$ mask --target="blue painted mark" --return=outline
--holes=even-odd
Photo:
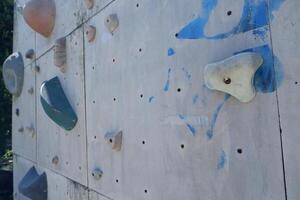
[[[224,150],[222,150],[222,151],[219,158],[217,165],[217,169],[219,170],[224,168],[226,163],[226,154]]]
[[[206,134],[209,140],[211,140],[214,134],[214,128],[217,121],[218,116],[221,110],[225,103],[230,97],[230,95],[229,94],[225,94],[224,99],[217,107],[213,114],[210,124],[210,128],[207,130]]]
[[[256,29],[251,32],[255,35],[255,36],[261,38],[264,42],[267,37],[268,31],[269,29],[266,27],[262,28],[264,29]]]
[[[177,114],[178,116],[181,120],[185,120],[185,116],[181,114]]]
[[[194,95],[193,98],[193,104],[196,104],[199,98],[199,95]]]
[[[188,123],[186,123],[186,124],[193,136],[195,136],[196,132],[196,130],[193,126]]]
[[[177,114],[177,115],[179,118],[180,119],[185,122],[186,125],[188,129],[189,129],[193,136],[195,136],[196,132],[197,132],[195,128],[190,124],[186,122],[186,117],[185,116],[181,114]]]
[[[155,98],[156,97],[152,96],[148,98],[150,99],[148,100],[150,104]]]
[[[168,51],[168,56],[173,56],[175,54],[175,50],[173,48],[169,48]]]
[[[274,17],[273,14],[274,11],[278,11],[282,4],[285,0],[271,0],[269,4],[269,8],[271,12],[271,16],[270,17],[272,21]]]
[[[197,18],[184,27],[176,36],[180,39],[202,39],[200,38],[209,39],[223,39],[236,34],[245,32],[265,26],[269,24],[269,18],[267,1],[263,0],[255,0],[257,1],[249,0],[244,0],[244,4],[243,13],[241,18],[239,22],[231,31],[224,33],[219,33],[213,36],[206,36],[204,33],[205,27],[208,22],[211,13],[217,5],[217,0],[204,0],[202,4],[203,12],[202,16]],[[271,0],[271,5],[270,10],[271,12],[279,8],[283,0]]]
[[[254,80],[254,84],[256,91],[263,93],[270,93],[275,91],[281,84],[283,80],[284,75],[283,68],[280,62],[276,56],[273,56],[273,53],[269,45],[265,45],[258,47],[245,50],[241,52],[254,52],[260,54],[263,58],[264,61],[262,65],[257,71],[255,74]]]
[[[182,68],[182,71],[185,73],[185,77],[189,80],[191,80],[192,75],[184,68]]]
[[[166,93],[169,89],[170,81],[171,68],[169,68],[168,71],[168,78],[163,89]]]

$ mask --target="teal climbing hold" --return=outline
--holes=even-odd
[[[78,119],[63,90],[60,82],[58,77],[56,77],[52,79],[44,82],[41,86],[40,91],[40,97],[41,103],[46,114],[57,124],[61,127],[68,131],[73,129],[74,128],[76,124]]]

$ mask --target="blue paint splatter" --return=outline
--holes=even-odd
[[[185,74],[186,78],[189,80],[191,80],[192,75],[184,68],[182,68],[182,70]]]
[[[217,169],[219,170],[224,168],[226,163],[226,154],[224,150],[222,150],[222,151],[219,158],[217,165]]]
[[[173,48],[169,48],[168,51],[168,56],[173,56],[175,54],[175,50]]]
[[[166,93],[169,89],[170,79],[171,68],[169,68],[168,71],[168,78],[164,87],[163,89]]]
[[[210,128],[207,130],[206,134],[209,140],[211,140],[214,134],[214,128],[217,121],[218,116],[221,110],[225,103],[230,97],[230,95],[229,94],[225,94],[224,99],[217,107],[213,114],[210,124]]]
[[[181,114],[177,114],[178,116],[181,120],[185,120],[185,116],[184,116]]]
[[[257,28],[265,26],[269,24],[268,11],[268,6],[266,0],[255,0],[257,1],[249,0],[244,0],[244,4],[243,13],[239,23],[230,31],[226,33],[222,33],[211,36],[206,36],[204,33],[205,27],[209,19],[209,16],[217,4],[217,0],[204,0],[202,4],[203,10],[203,14],[187,25],[177,34],[177,38],[182,39],[199,39],[203,38],[208,39],[223,39],[235,34],[246,32],[250,30],[257,29]],[[273,0],[271,4],[270,10],[271,12],[279,8],[283,0]]]
[[[267,37],[268,29],[269,28],[265,27],[262,29],[257,29],[253,30],[253,32],[252,33],[256,36],[260,38],[261,38],[264,42]]]
[[[196,104],[199,98],[199,95],[195,95],[194,97],[193,95],[193,104]]]
[[[195,136],[196,132],[197,132],[195,128],[190,124],[186,122],[186,117],[185,116],[181,114],[177,114],[178,117],[183,121],[184,121],[188,129],[189,129],[193,136]]]
[[[263,58],[264,61],[262,65],[257,71],[255,74],[254,80],[254,84],[256,91],[263,93],[269,93],[273,92],[279,87],[283,80],[284,73],[283,72],[283,68],[280,62],[276,56],[273,56],[273,53],[269,45],[264,45],[259,47],[244,50],[244,51],[241,52],[254,52],[260,54]]]
[[[156,97],[152,96],[148,98],[150,99],[148,100],[150,104],[154,99]]]

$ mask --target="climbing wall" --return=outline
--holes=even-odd
[[[300,199],[298,170],[300,166],[298,126],[300,115],[297,109],[299,81],[297,65],[300,61],[300,41],[297,37],[300,31],[298,10],[300,6],[299,0],[192,0],[188,2],[176,0],[95,0],[55,1],[55,26],[46,38],[30,27],[25,12],[20,12],[20,6],[51,0],[18,0],[15,7],[14,51],[18,51],[24,56],[24,81],[21,95],[13,98],[14,199],[29,199],[23,180],[33,184],[43,172],[46,176],[47,188],[41,192],[46,192],[49,200],[83,200],[137,200],[144,199],[155,200],[208,199],[212,200],[229,199],[296,200]],[[237,98],[234,93],[211,90],[211,85],[207,84],[207,64],[225,61],[219,65],[221,72],[230,57],[249,53],[259,56],[263,61],[251,75],[251,89],[257,94],[246,103]],[[51,81],[54,77],[58,79],[66,98],[61,97],[59,89],[50,93],[51,87],[42,85]],[[25,180],[32,166],[36,169],[36,178]],[[32,48],[36,54],[33,59],[25,59],[25,53]],[[224,83],[230,87],[235,80],[224,76]],[[58,49],[60,38],[65,38],[65,47]],[[61,66],[55,66],[57,59],[64,62]],[[77,116],[71,119],[70,108]],[[237,77],[242,81],[246,79],[242,74]],[[67,123],[76,125],[66,128]]]

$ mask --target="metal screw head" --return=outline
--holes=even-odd
[[[231,83],[231,79],[227,77],[228,78],[225,78],[224,77],[223,82],[228,85],[229,84]]]

